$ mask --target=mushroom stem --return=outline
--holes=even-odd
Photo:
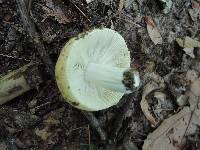
[[[131,69],[127,68],[122,68],[110,66],[100,65],[102,64],[89,63],[86,69],[85,76],[86,81],[87,81],[90,83],[103,87],[103,88],[118,92],[124,93],[128,91],[128,90],[132,90],[133,87],[137,87],[139,83],[138,84],[139,80],[139,75],[132,71]],[[138,80],[138,82],[136,81],[135,80],[135,79]]]

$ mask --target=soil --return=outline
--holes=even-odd
[[[99,121],[100,125],[106,132],[109,136],[107,141],[101,141],[99,136],[95,129],[91,127],[90,123],[81,112],[62,100],[55,82],[50,75],[47,69],[40,59],[40,56],[35,46],[23,25],[16,2],[12,0],[0,0],[0,74],[2,76],[13,70],[17,69],[32,61],[39,64],[40,73],[43,79],[43,83],[39,84],[36,89],[33,89],[5,104],[0,107],[0,150],[8,149],[12,150],[25,149],[44,150],[87,149],[108,149],[109,142],[113,149],[113,141],[116,149],[127,149],[123,147],[128,141],[134,143],[140,150],[147,135],[154,129],[144,115],[140,107],[140,103],[142,95],[142,90],[132,94],[123,97],[119,104],[111,108],[94,113]],[[138,69],[142,77],[149,72],[153,72],[164,78],[173,70],[181,68],[183,63],[183,57],[190,62],[189,56],[184,57],[185,53],[175,40],[176,36],[182,38],[186,36],[199,39],[200,31],[200,26],[199,21],[193,22],[187,10],[192,8],[190,0],[174,0],[171,10],[168,14],[162,13],[163,5],[157,0],[125,0],[123,9],[119,12],[119,0],[95,0],[88,4],[85,0],[26,0],[29,15],[34,23],[48,54],[55,65],[56,61],[63,46],[69,39],[84,31],[94,28],[103,27],[111,28],[119,32],[125,39],[131,54],[132,66]],[[159,30],[163,39],[163,44],[154,45],[148,34],[145,21],[143,16],[149,16],[153,19]],[[174,100],[173,87],[167,87],[166,93],[169,97],[168,98]],[[173,101],[174,108],[177,108]],[[121,117],[121,121],[117,118]],[[121,123],[120,126],[116,123]]]

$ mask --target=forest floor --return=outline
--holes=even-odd
[[[0,77],[31,62],[37,65],[42,82],[34,83],[36,87],[0,107],[0,150],[19,150],[23,149],[42,150],[94,149],[121,149],[128,150],[147,149],[156,150],[163,146],[167,149],[200,149],[200,121],[198,108],[200,93],[200,45],[198,41],[200,41],[200,0],[185,0],[94,0],[91,2],[84,0],[25,0],[27,12],[40,40],[39,44],[33,40],[23,21],[23,19],[17,4],[20,0],[0,0]],[[127,44],[131,54],[132,66],[140,72],[141,78],[143,85],[139,90],[129,95],[125,95],[117,105],[105,110],[94,112],[93,115],[97,118],[99,127],[94,127],[84,114],[67,103],[63,101],[54,79],[48,67],[48,62],[43,59],[38,49],[45,50],[54,66],[62,48],[67,41],[80,33],[91,29],[105,27],[118,31],[123,36]],[[100,128],[106,135],[105,140],[99,135],[102,134],[95,129]],[[175,118],[182,113],[190,114]],[[180,118],[188,120],[184,122],[179,122]],[[41,43],[45,46],[41,48]],[[149,141],[145,140],[148,136]],[[151,144],[147,143],[151,140]],[[167,139],[170,140],[167,144]]]

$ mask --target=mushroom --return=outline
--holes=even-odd
[[[80,34],[76,37],[69,40],[62,50],[57,61],[55,73],[56,77],[57,84],[60,91],[65,100],[72,105],[77,108],[88,111],[96,111],[108,108],[118,103],[121,98],[125,93],[130,92],[134,88],[138,87],[140,81],[138,72],[130,68],[130,53],[125,42],[125,41],[121,35],[115,31],[107,28],[100,29],[94,29]]]

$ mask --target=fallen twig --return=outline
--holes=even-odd
[[[82,15],[90,22],[91,22],[91,21],[85,13],[78,7],[75,3],[71,2]]]
[[[122,107],[120,112],[117,115],[114,125],[111,135],[109,139],[110,139],[110,142],[112,146],[116,145],[117,136],[118,136],[120,130],[123,126],[123,122],[128,116],[127,114],[131,113],[131,114],[133,113],[135,109],[134,108],[133,98],[132,93],[130,96],[126,97],[127,100],[126,101]]]
[[[30,63],[22,67],[17,70],[13,71],[6,75],[1,78],[0,79],[0,105],[5,103],[20,95],[33,88],[38,86],[38,84],[42,82],[42,80],[39,74],[37,66],[33,65],[33,63]],[[32,81],[35,80],[37,81]]]
[[[24,2],[24,0],[16,0],[19,10],[24,27],[25,27],[27,32],[35,46],[43,62],[46,66],[52,77],[55,79],[54,68],[54,66],[49,56],[46,51],[43,43],[42,43],[38,33],[35,28],[35,26],[31,19],[30,18],[28,14],[28,12],[26,6]],[[102,128],[100,127],[99,122],[96,117],[95,117],[93,113],[85,112],[83,113],[88,120],[89,120],[91,125],[97,132],[100,136],[102,140],[106,140],[105,132],[104,132]]]
[[[98,133],[99,134],[102,141],[106,141],[107,139],[106,133],[104,131],[100,126],[99,121],[97,119],[93,114],[93,113],[82,111],[82,112],[88,120],[89,120],[92,127],[95,128]]]

